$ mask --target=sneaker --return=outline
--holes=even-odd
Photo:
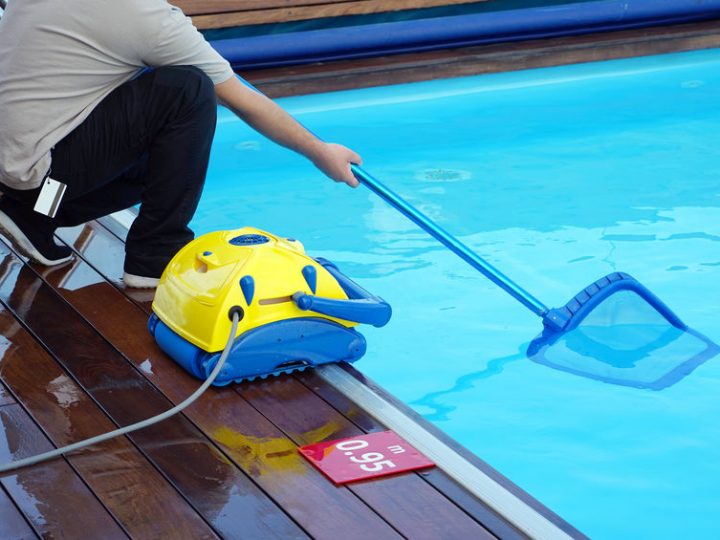
[[[73,260],[73,252],[69,247],[55,243],[54,235],[55,227],[49,219],[18,203],[3,197],[0,201],[0,231],[7,237],[18,252],[32,260],[46,266],[55,266]]]
[[[159,278],[155,278],[135,275],[130,273],[124,272],[123,277],[123,281],[127,287],[136,288],[143,288],[145,289],[156,288],[159,282]]]

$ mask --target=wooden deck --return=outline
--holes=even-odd
[[[463,4],[480,3],[487,0],[394,0],[390,2],[385,0],[176,0],[171,2],[181,8],[185,14],[191,17],[195,26],[201,29],[210,29],[305,20],[391,12]]]
[[[385,429],[371,415],[344,397],[314,372],[210,390],[182,414],[152,427],[52,461],[4,474],[0,479],[0,538],[348,538],[523,538],[521,533],[438,468],[337,488],[295,451],[301,445]],[[120,282],[124,242],[105,225],[95,222],[82,227],[60,230],[58,236],[78,251],[77,260],[55,269],[27,264],[0,241],[0,322],[3,344],[0,365],[0,463],[19,459],[144,419],[167,409],[189,396],[199,385],[160,350],[146,329],[152,292],[124,289]],[[502,482],[576,537],[580,534],[499,476]],[[474,462],[497,475],[473,455]]]

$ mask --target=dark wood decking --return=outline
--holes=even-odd
[[[462,4],[479,3],[488,0],[394,0],[390,2],[386,0],[175,0],[173,3],[183,9],[184,13],[191,17],[195,25],[200,29],[221,28],[304,20],[390,12]]]
[[[0,538],[64,537],[69,538],[370,538],[522,538],[518,531],[438,469],[336,488],[297,453],[296,446],[385,428],[370,415],[345,398],[314,373],[287,377],[211,390],[185,412],[155,426],[43,464],[4,474],[0,480]],[[0,365],[0,462],[18,459],[141,420],[165,410],[189,396],[199,384],[160,351],[146,329],[150,293],[124,290],[120,282],[123,241],[98,222],[84,226],[60,231],[60,237],[83,255],[74,262],[55,269],[28,265],[4,243],[0,243],[0,325],[4,347]]]

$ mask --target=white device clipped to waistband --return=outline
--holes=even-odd
[[[66,189],[66,185],[48,176],[44,181],[34,207],[35,211],[48,216],[54,218],[58,210],[61,201]]]

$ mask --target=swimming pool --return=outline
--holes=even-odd
[[[698,331],[720,341],[720,248],[720,110],[720,50],[685,53],[283,99],[283,105],[317,133],[360,150],[367,169],[549,305],[561,305],[590,282],[616,269],[635,275]],[[193,225],[198,233],[249,225],[301,239],[309,253],[335,261],[347,274],[394,305],[394,318],[386,329],[363,328],[370,349],[358,368],[593,538],[718,536],[720,528],[713,511],[720,507],[720,431],[718,427],[720,360],[712,359],[672,386],[659,392],[609,384],[544,367],[525,358],[526,345],[541,329],[537,318],[363,187],[355,192],[324,179],[301,158],[269,143],[226,112],[221,112],[207,187]]]

